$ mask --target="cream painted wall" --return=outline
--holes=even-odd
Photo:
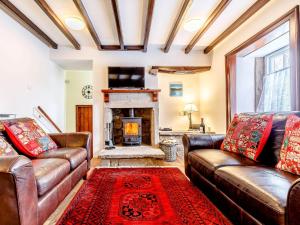
[[[199,78],[202,74],[186,75],[158,74],[158,88],[161,89],[159,105],[159,118],[160,116],[159,126],[163,128],[166,127],[171,128],[174,130],[187,130],[189,126],[189,121],[187,116],[183,114],[183,110],[186,103],[194,103],[199,110],[199,102],[200,104],[199,95]],[[183,83],[183,97],[171,97],[169,94],[169,84],[172,83],[177,83],[176,82]],[[195,123],[200,123],[200,115],[199,111],[192,114],[192,121],[195,125]]]
[[[64,78],[62,69],[49,59],[49,48],[41,42],[29,32],[2,11],[0,9],[0,34],[1,38],[0,47],[0,109],[0,113],[15,114],[19,117],[33,117],[33,108],[40,105],[51,117],[58,125],[62,129],[64,129]]]
[[[94,150],[95,154],[104,147],[104,139],[103,102],[103,95],[100,90],[107,88],[108,84],[107,66],[144,66],[148,72],[151,66],[156,65],[170,65],[174,66],[179,65],[201,66],[206,66],[210,64],[210,58],[199,51],[195,51],[189,54],[185,54],[183,50],[174,48],[167,54],[155,46],[152,49],[149,45],[147,53],[141,52],[123,52],[117,51],[105,52],[96,50],[96,48],[84,48],[80,51],[78,51],[66,48],[61,48],[58,50],[51,50],[51,58],[55,61],[59,61],[61,64],[63,61],[76,60],[93,60],[93,81],[94,87],[93,112]],[[145,78],[146,88],[158,88],[158,81],[157,76],[154,76],[147,73]]]
[[[300,0],[271,0],[263,9],[258,12],[244,24],[221,43],[217,47],[210,55],[212,58],[212,69],[204,74],[200,78],[200,114],[206,119],[208,124],[212,127],[212,130],[218,133],[222,133],[226,132],[226,111],[225,78],[225,55],[233,49],[242,43],[262,29],[296,6],[300,4]]]
[[[236,107],[237,113],[244,112],[255,112],[255,58],[253,57],[237,57],[236,81],[237,85],[236,90]]]
[[[92,71],[65,71],[65,108],[66,112],[65,116],[66,126],[66,131],[69,132],[75,132],[76,130],[76,105],[90,105],[94,104],[92,99],[87,99],[82,96],[82,88],[86,85],[92,85],[93,83],[93,75]]]

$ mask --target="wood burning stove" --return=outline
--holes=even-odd
[[[140,117],[134,117],[134,109],[130,109],[129,112],[129,117],[124,117],[122,118],[123,130],[123,144],[126,145],[141,145],[142,139],[142,118]]]

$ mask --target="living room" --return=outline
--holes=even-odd
[[[300,224],[300,160],[299,43],[299,0],[213,0],[209,1],[189,0],[40,0],[31,1],[0,0],[1,51],[0,128],[0,224],[19,224],[26,225],[51,224]]]

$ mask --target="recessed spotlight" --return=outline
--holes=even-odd
[[[82,20],[81,18],[77,17],[68,17],[66,18],[65,19],[65,23],[70,29],[78,31],[84,29],[85,25],[85,24]]]
[[[191,19],[187,21],[186,21],[184,25],[184,29],[190,32],[193,32],[199,30],[201,28],[203,21],[200,19]]]

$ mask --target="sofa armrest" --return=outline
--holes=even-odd
[[[190,169],[188,165],[188,153],[191,151],[198,149],[220,149],[222,143],[225,137],[225,135],[221,134],[211,134],[213,135],[205,134],[185,134],[183,137],[184,152],[184,156],[185,172],[188,177],[190,174]]]
[[[61,133],[49,134],[49,135],[56,144],[61,148],[74,148],[78,147],[85,148],[87,152],[87,156],[88,168],[90,168],[90,162],[93,156],[92,148],[91,146],[91,142],[92,136],[90,132],[76,132],[72,133]]]
[[[300,178],[299,177],[293,184],[289,191],[288,196],[286,211],[286,217],[287,221],[286,224],[288,225],[292,225],[299,224],[300,206]]]
[[[0,157],[0,200],[1,198],[0,207],[0,224],[10,224],[33,225],[38,225],[38,198],[36,182],[32,165],[31,160],[30,160],[24,156],[19,155],[19,156],[4,157]]]

